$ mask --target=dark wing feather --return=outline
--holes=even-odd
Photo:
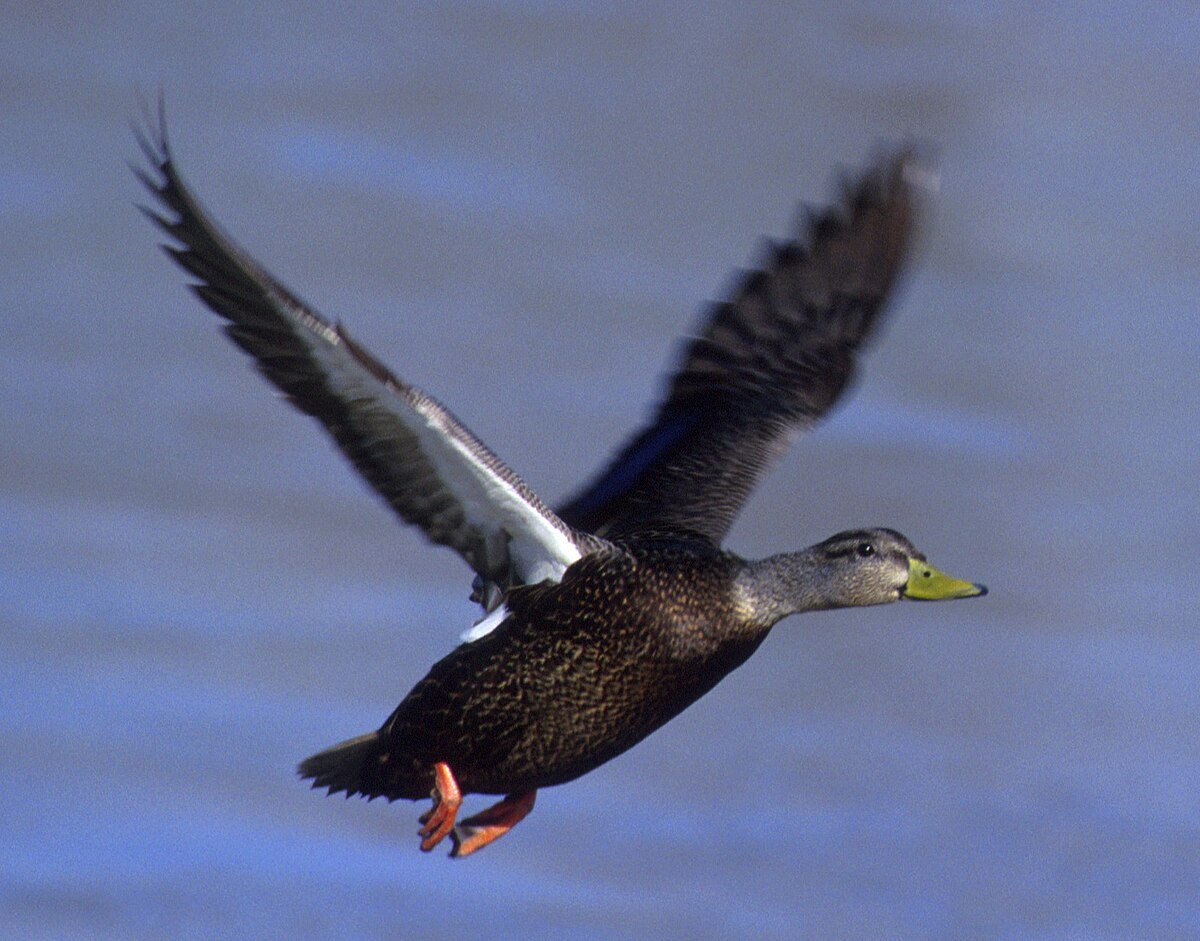
[[[555,578],[595,541],[572,532],[513,472],[434,398],[396,378],[338,325],[330,323],[297,298],[221,232],[185,186],[172,159],[161,109],[157,125],[147,116],[148,130],[134,129],[156,177],[136,166],[132,169],[168,214],[141,207],[147,216],[177,244],[162,247],[185,270],[199,280],[190,287],[208,307],[228,321],[224,329],[232,340],[253,357],[258,368],[297,408],[318,419],[359,472],[405,521],[419,526],[431,541],[454,548],[485,581],[502,589],[528,581]]]
[[[837,400],[852,377],[856,354],[884,310],[913,239],[918,200],[915,182],[930,175],[908,150],[882,159],[856,182],[845,184],[840,203],[818,214],[807,214],[793,239],[770,248],[761,268],[745,274],[731,299],[712,308],[698,336],[688,343],[653,421],[635,436],[588,487],[558,512],[561,518],[580,529],[613,538],[638,533],[696,533],[719,545],[765,468],[785,450],[794,434],[814,424]]]

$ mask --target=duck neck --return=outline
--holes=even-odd
[[[816,556],[810,549],[773,555],[763,559],[749,562],[738,575],[735,582],[742,608],[749,620],[765,628],[769,628],[782,619],[793,614],[830,608],[839,606],[823,586],[822,567]]]

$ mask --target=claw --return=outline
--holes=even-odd
[[[419,832],[422,839],[420,845],[422,851],[429,852],[449,834],[453,832],[456,816],[461,804],[461,792],[449,766],[443,762],[437,762],[435,766],[435,781],[431,796],[433,804],[430,810],[420,816],[419,820],[423,825]]]
[[[450,834],[454,846],[450,856],[457,858],[464,857],[484,847],[506,833],[526,816],[533,808],[537,792],[532,790],[508,797],[489,808],[461,822]]]

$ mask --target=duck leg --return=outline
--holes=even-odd
[[[502,836],[523,819],[533,808],[536,796],[536,789],[511,795],[487,809],[462,821],[450,834],[455,846],[450,855],[454,857],[464,857],[480,849]]]
[[[433,802],[432,808],[419,818],[423,826],[418,832],[422,839],[420,846],[422,851],[429,852],[443,839],[453,831],[456,816],[462,801],[460,789],[448,765],[443,762],[437,762],[434,768],[435,775],[434,786],[431,795]]]

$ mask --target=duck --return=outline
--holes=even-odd
[[[987,588],[935,569],[907,537],[888,527],[845,530],[803,549],[747,560],[722,544],[756,484],[797,435],[818,423],[850,386],[858,358],[893,297],[914,240],[931,171],[911,146],[880,152],[863,172],[843,178],[837,195],[824,209],[804,211],[785,240],[768,243],[755,267],[739,276],[725,299],[707,309],[694,336],[685,342],[653,416],[574,497],[554,510],[437,399],[398,377],[336,322],[301,300],[226,234],[185,184],[169,144],[163,99],[155,113],[147,106],[133,130],[146,162],[130,165],[154,201],[139,208],[168,239],[161,247],[189,277],[194,295],[224,321],[224,331],[292,405],[316,419],[360,475],[401,519],[460,556],[473,573],[471,597],[480,604],[480,618],[410,691],[379,728],[316,753],[299,764],[298,775],[330,794],[432,802],[419,819],[419,848],[428,853],[449,837],[451,857],[467,857],[507,833],[532,811],[538,790],[570,782],[628,750],[694,703],[752,655],[777,623],[795,614],[822,610],[983,596]],[[486,810],[458,819],[466,795],[500,796]]]

